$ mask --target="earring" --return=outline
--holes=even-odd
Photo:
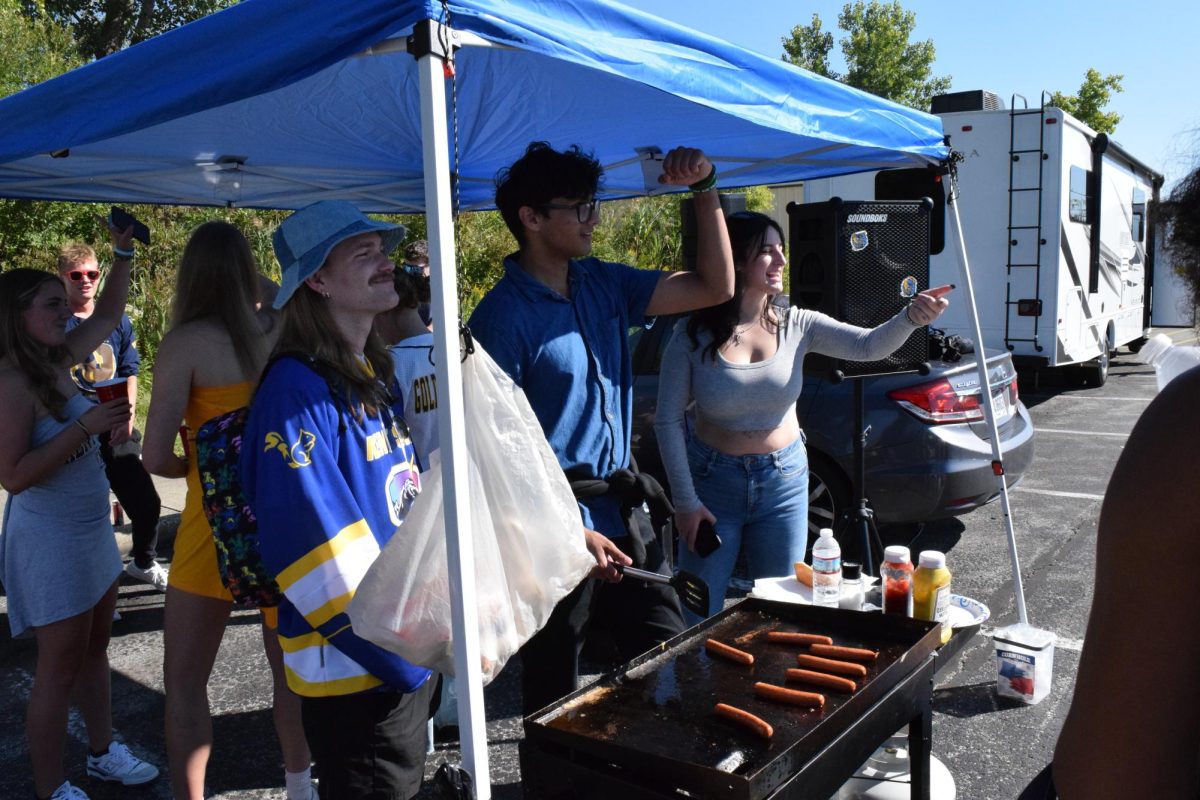
[[[327,291],[322,291],[321,294],[323,298],[327,299],[331,298],[331,294]]]

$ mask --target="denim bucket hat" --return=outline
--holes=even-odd
[[[346,239],[366,232],[378,232],[382,238],[383,251],[388,255],[403,241],[406,230],[404,226],[377,221],[366,216],[348,201],[333,200],[316,202],[295,212],[285,219],[275,231],[272,238],[274,252],[282,270],[281,285],[273,303],[274,309],[281,309],[305,280],[321,268],[333,248]]]

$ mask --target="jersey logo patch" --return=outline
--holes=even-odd
[[[312,463],[310,454],[316,444],[316,436],[301,428],[297,442],[289,444],[278,432],[270,432],[266,434],[264,452],[275,450],[279,452],[288,466],[294,469],[308,466]]]
[[[394,526],[400,527],[420,489],[419,475],[413,460],[408,461],[394,465],[389,472],[385,482],[385,489],[388,500],[389,517]]]

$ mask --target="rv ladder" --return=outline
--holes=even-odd
[[[1031,342],[1038,353],[1044,349],[1039,340],[1040,316],[1033,316],[1033,338],[1020,338],[1013,336],[1012,318],[1015,306],[1021,305],[1022,301],[1034,300],[1036,307],[1040,307],[1040,282],[1041,250],[1046,243],[1042,235],[1042,223],[1045,150],[1045,121],[1047,93],[1043,91],[1039,109],[1029,109],[1027,100],[1022,95],[1014,94],[1010,104],[1010,148],[1008,200],[1008,254],[1006,268],[1005,331],[1005,345],[1011,352],[1018,342]],[[1013,273],[1015,269],[1034,269],[1034,297],[1013,297]],[[1038,125],[1037,148],[1017,147],[1018,118],[1035,118]],[[1036,213],[1035,224],[1014,224],[1016,220],[1015,209],[1019,198],[1025,197],[1028,192],[1036,192]],[[1023,156],[1037,155],[1037,185],[1017,187],[1017,167]],[[1029,264],[1014,260],[1015,253],[1020,246],[1022,236],[1027,236],[1029,231],[1033,231],[1034,251],[1034,262]],[[1022,108],[1017,109],[1017,98],[1022,101]],[[1027,132],[1028,124],[1021,126]]]

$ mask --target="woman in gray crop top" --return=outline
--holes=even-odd
[[[739,211],[726,219],[735,263],[736,295],[726,303],[698,311],[678,325],[662,359],[655,429],[672,490],[681,542],[679,566],[704,578],[711,589],[709,615],[719,611],[740,549],[744,548],[751,578],[788,574],[793,562],[803,560],[808,534],[808,471],[803,436],[796,415],[796,402],[802,387],[804,357],[809,351],[858,362],[882,359],[901,347],[915,328],[934,321],[949,304],[935,292],[921,292],[909,307],[873,330],[844,324],[818,312],[794,307],[783,312],[770,302],[781,290],[784,270],[783,235],[778,223],[759,213]],[[713,522],[723,545],[705,559],[693,551],[700,520]],[[694,401],[695,427],[685,436],[685,410]],[[700,618],[685,611],[690,625]]]

